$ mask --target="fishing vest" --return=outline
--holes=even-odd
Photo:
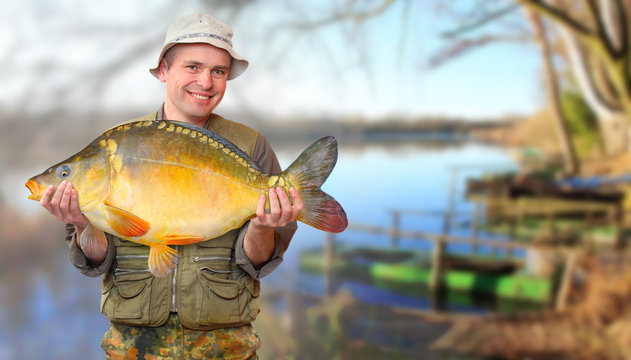
[[[259,312],[260,282],[242,270],[235,262],[234,247],[240,229],[235,229],[217,238],[194,244],[175,247],[181,256],[180,262],[174,271],[164,278],[154,277],[149,271],[147,263],[149,254],[149,247],[122,239],[108,234],[116,247],[116,259],[103,278],[102,285],[101,312],[113,322],[137,326],[159,326],[165,323],[172,312],[177,312],[183,325],[187,328],[197,330],[209,330],[225,327],[235,327],[250,323],[255,320]],[[214,114],[207,128],[231,141],[250,156],[252,156],[259,133],[239,123],[230,121]],[[158,113],[153,113],[131,121],[155,120]]]

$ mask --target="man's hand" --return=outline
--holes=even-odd
[[[63,181],[59,186],[56,192],[54,186],[48,187],[43,194],[39,203],[60,221],[63,222],[72,224],[76,227],[78,235],[88,226],[88,221],[79,210],[77,190],[75,190],[70,182]]]
[[[257,207],[257,217],[251,220],[251,224],[253,223],[259,227],[282,227],[295,220],[300,212],[303,208],[303,202],[297,191],[292,187],[289,191],[291,198],[291,202],[285,190],[281,187],[269,189],[270,208],[270,212],[265,214],[265,208],[266,198],[263,194],[259,199]]]
[[[63,181],[59,186],[56,192],[53,185],[47,188],[41,198],[40,204],[45,208],[61,222],[73,224],[76,230],[76,241],[79,247],[85,254],[85,251],[81,245],[80,238],[83,232],[89,224],[87,220],[80,211],[78,203],[78,194],[70,182]],[[106,255],[106,251],[89,259],[96,263],[102,262]]]
[[[303,202],[297,191],[292,187],[289,192],[291,197],[291,202],[285,190],[281,187],[269,189],[270,209],[270,213],[265,213],[266,196],[262,194],[257,205],[257,216],[251,220],[244,241],[244,251],[255,267],[269,260],[273,253],[275,245],[274,230],[275,227],[282,227],[295,220],[300,212],[303,208]]]

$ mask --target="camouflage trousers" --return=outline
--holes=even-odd
[[[225,328],[207,331],[199,331],[187,329],[183,327],[177,314],[171,314],[167,322],[163,326],[152,328],[110,323],[110,328],[105,334],[101,342],[101,347],[106,353],[106,359],[115,360],[154,360],[197,359],[243,359],[254,360],[258,359],[256,352],[260,345],[259,336],[251,325],[234,328]]]

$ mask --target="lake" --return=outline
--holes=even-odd
[[[324,233],[301,224],[282,264],[273,274],[263,280],[263,310],[256,324],[263,340],[262,358],[293,357],[300,359],[340,356],[344,358],[417,358],[448,326],[444,324],[428,324],[393,311],[391,307],[417,309],[428,308],[428,300],[417,294],[401,294],[353,281],[330,279],[298,271],[298,260],[301,252],[323,246],[326,237]],[[0,280],[0,359],[76,359],[99,359],[104,358],[98,344],[108,325],[106,318],[99,313],[100,279],[87,278],[79,274],[68,262],[61,226],[44,214],[35,202],[26,201],[27,191],[22,185],[30,173],[5,176],[3,194],[4,199],[27,218],[36,218],[43,224],[36,234],[47,244],[39,249],[38,240],[22,241],[3,234],[3,249]],[[505,150],[487,145],[471,143],[450,147],[427,147],[414,141],[399,144],[340,147],[338,163],[323,188],[344,206],[350,223],[391,226],[390,210],[421,210],[444,211],[448,208],[451,190],[454,208],[466,211],[472,210],[463,195],[466,178],[480,175],[487,169],[513,170],[515,166]],[[440,217],[403,216],[401,223],[402,229],[440,232],[444,222]],[[348,231],[338,236],[336,241],[354,245],[387,246],[390,240],[384,236]],[[278,150],[279,161],[284,169],[298,156],[299,149]],[[402,239],[399,246],[407,248],[432,248],[429,243]],[[424,354],[425,359],[467,359],[456,355]],[[351,310],[338,310],[346,304],[353,304]],[[326,299],[322,297],[332,289],[334,294]]]

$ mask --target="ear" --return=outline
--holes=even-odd
[[[160,62],[158,69],[158,79],[162,82],[166,82],[166,72],[168,71],[166,62],[163,58]]]

